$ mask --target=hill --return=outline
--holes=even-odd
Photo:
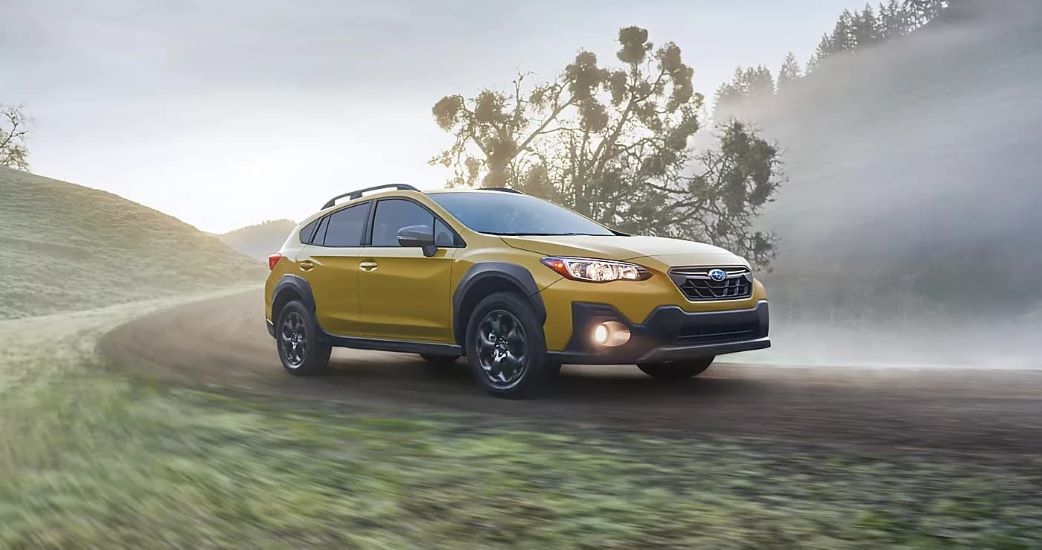
[[[1042,300],[1034,289],[1042,272],[1042,184],[1042,101],[1042,6],[1029,1],[975,2],[966,0],[924,28],[898,40],[827,58],[814,72],[767,101],[749,107],[741,114],[781,144],[790,181],[766,211],[764,223],[782,239],[774,271],[768,277],[777,311],[794,317],[823,308],[847,316],[911,316],[930,311],[957,320],[1029,315],[1039,310]]]
[[[265,261],[269,255],[279,250],[297,224],[289,220],[274,220],[241,228],[218,236],[223,243],[235,250],[245,255],[260,261]]]
[[[172,217],[106,192],[0,167],[0,282],[0,319],[15,318],[99,307],[124,302],[262,281],[265,271],[258,263],[230,249],[218,240]]]

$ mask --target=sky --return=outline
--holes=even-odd
[[[842,10],[864,5],[852,0],[751,0],[545,1],[508,2],[460,0],[357,2],[339,0],[0,0],[0,103],[21,104],[31,117],[30,158],[32,172],[108,191],[175,216],[205,231],[222,232],[269,219],[302,219],[332,196],[352,189],[391,182],[408,182],[422,188],[441,187],[448,173],[426,162],[451,142],[435,124],[429,109],[441,96],[458,93],[469,96],[486,86],[505,87],[520,70],[540,79],[553,78],[580,49],[592,50],[602,62],[614,61],[617,29],[631,25],[646,27],[653,43],[676,42],[695,72],[695,88],[707,96],[740,65],[767,64],[774,72],[790,49],[803,63]]]

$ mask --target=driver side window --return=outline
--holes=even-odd
[[[375,247],[399,247],[397,236],[400,229],[411,226],[425,226],[433,231],[435,218],[431,213],[422,207],[411,201],[400,199],[385,199],[377,202],[372,231],[371,245]]]

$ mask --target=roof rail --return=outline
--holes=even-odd
[[[347,197],[351,200],[357,199],[362,197],[364,193],[384,189],[394,189],[401,190],[420,191],[412,185],[401,183],[393,183],[374,186],[342,194],[335,197],[326,202],[322,209],[330,208],[335,205],[337,200]]]
[[[524,194],[524,193],[516,189],[505,187],[482,187],[478,190],[492,191],[503,192],[517,194]]]

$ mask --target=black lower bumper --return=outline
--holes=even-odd
[[[564,363],[589,364],[622,364],[664,361],[703,357],[767,348],[771,345],[769,337],[769,310],[767,301],[760,301],[751,309],[694,313],[687,312],[676,306],[657,307],[641,324],[631,322],[613,307],[604,304],[572,303],[573,330],[571,339],[563,352],[550,352],[551,359]],[[621,346],[607,347],[595,345],[590,337],[595,326],[606,321],[615,321],[627,326],[631,334],[630,340]]]

